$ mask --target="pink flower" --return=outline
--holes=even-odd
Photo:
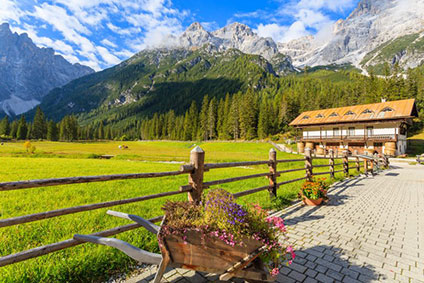
[[[279,269],[278,268],[274,268],[273,270],[272,268],[271,275],[274,276],[275,276],[279,274]]]

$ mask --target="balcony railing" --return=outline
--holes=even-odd
[[[382,135],[331,135],[327,136],[323,135],[319,136],[321,135],[308,136],[300,137],[300,139],[305,141],[310,140],[353,140],[357,141],[359,140],[363,141],[370,140],[395,140],[397,139],[395,134],[384,134]]]

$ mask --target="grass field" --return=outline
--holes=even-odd
[[[181,164],[157,162],[151,161],[188,161],[192,143],[176,142],[126,142],[130,149],[124,151],[117,148],[120,143],[111,142],[99,143],[66,143],[36,142],[37,152],[33,155],[29,155],[24,152],[22,143],[8,143],[1,146],[0,159],[0,182],[59,177],[127,173],[170,171],[177,170]],[[179,186],[187,184],[187,175],[154,179],[130,180],[59,186],[0,192],[0,219],[73,206],[128,198],[161,192],[178,190]],[[0,282],[97,282],[108,278],[116,272],[125,272],[134,268],[135,263],[123,254],[107,247],[89,244],[85,244],[34,259],[0,268]],[[76,233],[85,234],[99,231],[130,223],[104,214],[108,209],[99,209],[0,229],[0,256],[71,238]],[[249,160],[265,160],[272,145],[265,143],[204,143],[200,145],[206,151],[206,162],[244,161]],[[296,197],[300,182],[282,186],[278,192],[279,198],[272,202],[267,192],[262,192],[240,198],[240,203],[259,203],[268,208],[280,208]],[[160,207],[167,200],[184,200],[188,196],[182,195],[113,207],[109,209],[136,214],[146,218],[161,215]],[[206,181],[259,173],[268,171],[267,166],[257,166],[212,170],[204,174]],[[120,234],[116,237],[153,252],[158,250],[156,240],[141,229]],[[266,185],[268,180],[263,178],[240,181],[219,186],[232,192],[240,191]],[[304,170],[283,175],[278,182],[304,176]],[[111,160],[90,159],[91,154],[111,154],[117,156]],[[280,164],[278,170],[285,168],[303,168],[303,162]],[[291,158],[295,156],[279,152],[278,159]],[[328,171],[328,168],[319,168],[315,171]]]
[[[408,151],[408,156],[413,157],[424,153],[424,131],[422,132],[417,134],[409,138],[408,139],[408,148],[407,153]]]

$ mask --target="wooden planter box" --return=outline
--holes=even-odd
[[[273,282],[275,279],[264,266],[258,256],[265,251],[261,242],[247,238],[243,239],[244,245],[232,247],[221,240],[213,236],[207,236],[203,238],[201,232],[193,230],[189,230],[185,235],[185,242],[181,236],[172,235],[168,235],[163,238],[158,234],[162,256],[167,255],[169,258],[169,265],[178,268],[182,268],[209,273],[222,274],[221,280],[229,279],[233,277],[243,278],[254,282],[258,281],[265,282]]]

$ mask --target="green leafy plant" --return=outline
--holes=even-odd
[[[326,178],[313,178],[313,180],[311,181],[305,181],[302,185],[299,195],[299,196],[303,198],[304,197],[312,200],[316,200],[321,198],[326,199],[327,199],[327,193],[329,186],[327,182],[326,183]]]
[[[295,257],[295,255],[292,247],[284,243],[287,239],[286,230],[283,219],[279,217],[269,217],[268,212],[256,204],[252,204],[244,206],[237,204],[232,194],[222,189],[214,189],[204,196],[201,203],[197,204],[190,202],[168,202],[161,208],[165,211],[166,221],[162,226],[160,238],[163,238],[170,234],[181,236],[185,242],[187,230],[194,229],[202,234],[202,238],[217,238],[223,241],[230,246],[235,247],[244,245],[243,240],[247,237],[262,242],[266,248],[266,252],[261,255],[261,258],[270,271],[272,275],[278,274],[278,268],[282,263],[286,263],[290,264]]]

